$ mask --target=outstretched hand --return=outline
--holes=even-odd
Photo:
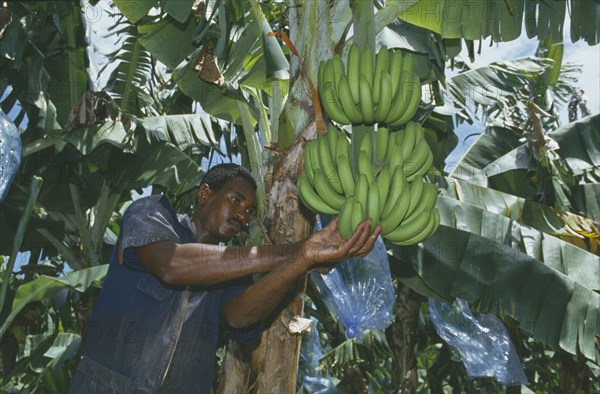
[[[346,241],[339,235],[337,223],[337,218],[335,218],[325,227],[322,230],[315,233],[306,240],[302,248],[303,255],[310,264],[309,269],[314,268],[323,273],[327,273],[336,264],[355,256],[365,257],[372,249],[380,232],[380,225],[376,226],[372,234],[370,231],[371,221],[367,220],[359,224],[353,234]]]

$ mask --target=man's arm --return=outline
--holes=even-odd
[[[370,232],[370,221],[368,220],[360,224],[350,238],[345,241],[338,235],[336,218],[322,230],[312,236],[304,243],[294,259],[287,264],[282,264],[251,285],[227,304],[224,311],[224,318],[231,327],[238,328],[243,328],[262,320],[270,315],[279,304],[295,281],[299,277],[310,269],[321,267],[327,269],[342,261],[354,256],[365,256],[373,247],[380,230],[379,225],[371,235]]]
[[[211,285],[229,281],[253,274],[269,272],[283,263],[295,260],[303,243],[299,242],[285,245],[269,245],[253,247],[232,247],[195,243],[181,244],[170,241],[161,241],[138,247],[134,249],[136,255],[142,264],[153,274],[167,284],[176,285]]]

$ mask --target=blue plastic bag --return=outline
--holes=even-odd
[[[528,381],[524,373],[523,368],[508,333],[501,320],[493,314],[483,314],[473,315],[466,301],[456,298],[454,305],[429,299],[429,311],[431,319],[439,336],[451,346],[458,350],[470,379],[484,377],[494,377],[505,386],[527,384]]]
[[[7,194],[11,183],[19,168],[21,159],[21,141],[18,129],[6,114],[0,110],[0,201],[3,201]]]
[[[306,391],[312,394],[331,394],[336,392],[334,381],[327,371],[318,370],[319,363],[323,356],[323,352],[319,337],[317,326],[317,320],[311,317],[312,324],[309,332],[303,335],[300,355],[299,372],[298,378]]]
[[[389,260],[383,239],[379,237],[372,251],[365,258],[355,257],[339,264],[326,275],[312,272],[311,277],[319,290],[323,300],[334,317],[340,321],[344,327],[348,338],[355,338],[360,342],[363,336],[364,331],[370,329],[385,329],[392,323],[393,313],[392,309],[395,297],[389,265]],[[321,228],[317,222],[317,229]]]

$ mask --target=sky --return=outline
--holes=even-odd
[[[563,64],[574,63],[580,66],[582,71],[575,86],[584,90],[587,101],[588,107],[593,114],[600,113],[600,45],[590,46],[582,40],[572,44],[570,34],[570,19],[566,17],[564,27],[565,36],[564,41],[565,46],[563,58]],[[538,44],[537,38],[529,39],[522,28],[523,33],[518,39],[510,42],[498,43],[491,46],[487,45],[483,46],[481,55],[476,56],[475,61],[471,63],[465,48],[459,56],[473,69],[484,66],[495,61],[500,61],[535,55]],[[460,139],[456,148],[447,158],[446,163],[456,163],[475,138],[469,138],[465,140],[465,137],[482,131],[483,127],[481,123],[470,125],[464,123],[454,130]],[[568,123],[566,104],[560,112],[562,125]]]

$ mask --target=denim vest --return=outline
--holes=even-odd
[[[233,283],[207,288],[168,286],[144,269],[127,243],[123,242],[125,264],[118,264],[116,246],[113,251],[107,275],[88,327],[84,355],[70,389],[71,392],[209,392],[213,378],[214,359],[220,331],[223,327],[234,339],[244,343],[255,342],[260,334],[259,327],[236,331],[223,325],[221,315],[225,303],[244,289],[248,284]],[[197,242],[190,229],[180,223],[164,197],[150,196],[150,201],[134,202],[124,217],[119,241],[131,234],[142,235],[136,246],[171,238],[175,233],[179,243]],[[136,228],[127,228],[128,224],[136,222],[127,219],[130,213],[147,223],[136,223]],[[159,226],[171,226],[164,232]],[[160,229],[146,231],[154,226]]]

